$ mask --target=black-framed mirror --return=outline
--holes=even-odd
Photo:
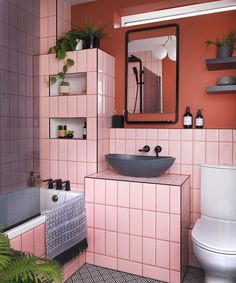
[[[178,119],[179,93],[179,28],[177,24],[170,24],[130,30],[126,32],[126,38],[125,42],[126,46],[125,83],[126,90],[125,95],[125,118],[127,123],[148,123],[171,124],[177,123]]]

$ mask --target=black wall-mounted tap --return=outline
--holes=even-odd
[[[70,185],[70,181],[68,180],[64,181],[62,183],[63,186],[65,183],[65,191],[70,191],[71,190]]]
[[[143,147],[144,148],[137,150],[140,152],[149,152],[150,150],[150,146],[146,145]]]
[[[156,153],[157,158],[159,154],[162,150],[162,147],[158,145],[154,148],[155,153],[156,151]]]

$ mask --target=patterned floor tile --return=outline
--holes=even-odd
[[[160,281],[159,281],[123,272],[121,272],[89,264],[86,264],[80,268],[72,277],[68,279],[65,283],[103,283],[101,282],[110,283],[121,283],[125,282],[132,283],[165,283]],[[203,283],[204,276],[204,272],[200,269],[189,267],[186,273],[183,283]]]

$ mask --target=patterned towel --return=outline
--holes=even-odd
[[[81,194],[70,200],[58,205],[51,209],[43,211],[42,214],[46,216],[46,250],[48,258],[58,260],[61,264],[66,262],[78,254],[87,247],[87,225],[86,221],[85,200],[83,195]]]

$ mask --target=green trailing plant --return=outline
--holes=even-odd
[[[221,41],[218,37],[215,41],[210,40],[206,40],[205,42],[207,46],[212,45],[210,44],[214,44],[218,47],[227,46],[232,48],[233,50],[234,45],[236,42],[236,36],[234,32],[232,31],[230,31],[227,35],[226,34],[222,40]]]
[[[69,58],[68,58],[65,63],[61,72],[58,73],[59,78],[62,80],[61,85],[68,85],[70,84],[66,81],[65,80],[65,76],[68,70],[68,68],[69,68],[74,65],[74,60],[73,60]],[[57,77],[55,76],[50,76],[50,81],[51,85],[54,85],[56,83],[57,79]]]
[[[73,136],[74,132],[73,130],[67,130],[67,135],[71,135],[72,134]]]
[[[16,251],[11,249],[9,239],[4,233],[0,232],[0,282],[9,283],[51,283],[53,282],[58,283],[62,282],[62,278],[60,266],[56,262],[52,260],[40,258],[37,257],[28,253],[24,253]]]

